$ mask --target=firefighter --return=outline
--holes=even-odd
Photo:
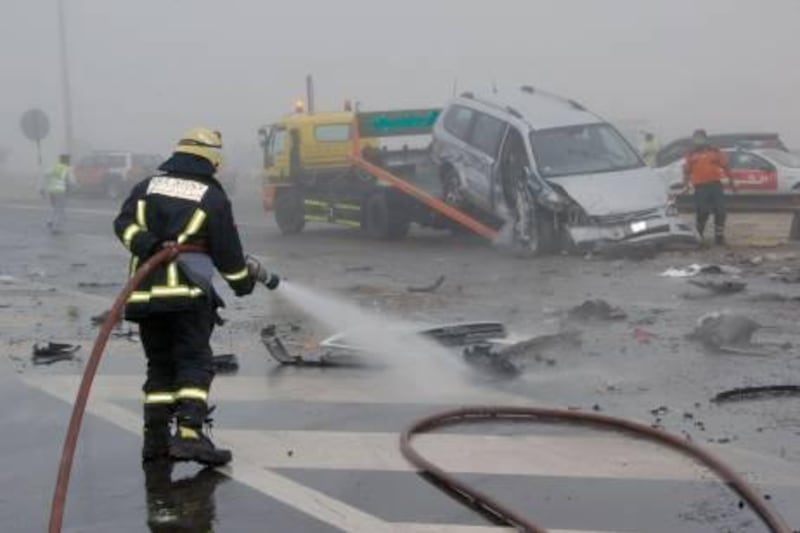
[[[706,224],[711,214],[714,214],[714,235],[715,243],[719,245],[725,245],[724,229],[726,214],[725,198],[722,180],[727,178],[732,192],[736,191],[735,184],[729,168],[727,155],[717,148],[710,145],[707,134],[705,130],[699,129],[692,134],[693,146],[687,155],[684,167],[684,190],[694,189],[694,198],[696,213],[696,228],[702,240]]]
[[[132,294],[127,302],[125,312],[126,319],[137,322],[147,361],[147,378],[144,384],[144,438],[142,457],[145,462],[168,457],[173,460],[191,460],[208,465],[224,465],[232,459],[231,451],[216,447],[204,430],[209,420],[208,393],[214,374],[209,340],[215,323],[221,323],[215,310],[224,304],[211,283],[214,270],[218,270],[237,296],[245,296],[253,291],[256,280],[264,281],[268,288],[275,289],[280,279],[274,274],[267,275],[257,260],[244,257],[229,198],[214,176],[222,160],[222,141],[220,133],[203,127],[190,130],[180,139],[171,157],[158,168],[163,174],[144,179],[134,187],[114,222],[115,233],[132,254],[129,271],[132,276],[147,258],[163,248],[172,248],[179,243],[203,246],[205,253],[184,254],[156,269]],[[175,434],[171,434],[173,419],[176,425]]]
[[[70,156],[66,154],[59,155],[59,160],[48,173],[44,175],[39,191],[42,196],[47,196],[50,202],[52,209],[47,225],[52,233],[57,234],[62,232],[66,219],[65,206],[66,208],[66,197],[69,186],[75,182],[70,163]]]

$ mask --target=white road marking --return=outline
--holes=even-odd
[[[390,533],[394,527],[389,523],[285,477],[239,457],[238,452],[234,465],[219,469],[224,474],[314,518],[338,528],[359,533]],[[131,433],[141,434],[141,417],[134,412],[95,397],[91,399],[87,407],[87,412],[100,417]],[[65,382],[44,384],[49,380],[41,380],[34,377],[25,376],[21,379],[26,383],[70,404],[74,402],[75,392],[74,388]],[[217,439],[221,446],[228,444],[222,439]]]
[[[499,533],[513,530],[505,527],[407,523],[390,523],[265,468],[258,460],[254,461],[236,447],[236,458],[232,466],[217,469],[233,479],[323,522],[349,532],[360,533]],[[104,419],[125,430],[140,435],[141,421],[140,415],[110,402],[92,397],[87,407],[87,412]],[[75,384],[62,380],[54,380],[37,376],[21,376],[23,382],[70,404],[74,401]],[[549,530],[553,533],[614,533],[608,531],[590,530]],[[222,435],[216,440],[223,446],[238,446],[229,436]],[[271,450],[262,450],[258,457],[269,456]],[[397,435],[393,435],[395,444]]]
[[[417,391],[409,393],[408,388],[396,387],[387,389],[380,373],[350,376],[337,375],[335,386],[331,386],[330,374],[306,374],[299,372],[289,378],[273,379],[257,376],[226,376],[215,380],[211,392],[212,398],[224,401],[259,401],[280,400],[301,401],[317,403],[352,403],[375,404],[388,403],[458,405],[470,403],[503,403],[509,405],[518,405],[526,403],[524,399],[497,391],[482,389],[467,389],[434,395],[421,394]],[[98,375],[93,386],[93,394],[100,397],[121,400],[141,399],[141,375]],[[69,387],[76,390],[79,377],[67,375],[49,375],[38,378],[51,383],[56,388]]]

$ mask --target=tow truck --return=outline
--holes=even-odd
[[[497,237],[497,229],[448,204],[440,198],[442,191],[438,168],[431,159],[429,147],[411,147],[408,142],[430,134],[441,110],[432,108],[368,112],[343,111],[310,113],[300,110],[258,130],[263,151],[264,181],[262,203],[266,212],[273,212],[280,231],[288,235],[300,233],[308,223],[332,223],[360,229],[377,239],[396,240],[406,237],[412,223],[439,229],[465,228],[489,239]],[[391,140],[402,144],[390,148]]]

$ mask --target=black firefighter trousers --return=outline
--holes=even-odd
[[[153,415],[162,422],[166,412],[175,412],[179,425],[201,427],[206,417],[208,391],[214,376],[212,351],[209,343],[215,322],[215,313],[210,304],[188,310],[153,314],[139,320],[140,335],[147,360],[147,378],[143,388],[145,395],[145,425]]]

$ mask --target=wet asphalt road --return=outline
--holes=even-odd
[[[800,304],[789,302],[752,303],[753,294],[800,294],[800,287],[767,279],[770,270],[800,267],[791,257],[745,269],[748,291],[736,296],[690,299],[681,296],[694,291],[683,282],[658,276],[665,268],[701,261],[733,261],[763,252],[739,249],[737,258],[718,251],[669,254],[643,261],[555,257],[532,261],[516,260],[475,241],[422,231],[402,243],[373,242],[350,230],[316,228],[293,238],[282,237],[260,211],[256,197],[239,194],[237,217],[247,250],[299,283],[333,292],[350,301],[415,321],[500,320],[521,335],[553,330],[562,311],[589,298],[603,298],[627,311],[626,320],[569,324],[580,332],[581,345],[556,346],[527,361],[524,377],[509,383],[471,376],[459,388],[428,386],[437,376],[414,375],[425,387],[392,379],[392,369],[281,369],[268,359],[257,334],[264,324],[295,325],[294,341],[318,340],[325,333],[320,325],[278,296],[262,292],[241,301],[229,296],[228,324],[214,335],[215,350],[239,354],[240,372],[216,379],[213,395],[220,408],[214,437],[234,450],[236,462],[219,477],[189,466],[143,472],[138,461],[139,392],[143,364],[138,344],[122,338],[112,342],[98,378],[75,464],[66,522],[69,531],[146,531],[170,513],[192,517],[185,530],[250,531],[494,531],[495,527],[423,482],[396,452],[396,434],[415,418],[447,406],[486,403],[538,404],[593,409],[660,425],[712,448],[755,482],[796,528],[800,521],[800,449],[800,400],[787,398],[717,406],[708,401],[717,392],[736,386],[800,382],[800,330],[795,323]],[[85,358],[95,334],[88,317],[106,309],[123,279],[126,254],[109,232],[115,205],[102,200],[75,200],[69,215],[70,233],[55,238],[44,232],[42,204],[31,200],[0,205],[0,274],[7,276],[0,286],[0,342],[5,352],[1,382],[3,438],[0,442],[0,526],[3,531],[41,531],[45,526],[60,445],[82,363],[69,361],[42,368],[29,365],[30,347],[38,339],[80,343]],[[555,531],[763,531],[732,495],[684,461],[645,445],[573,428],[497,426],[452,431],[424,442],[431,453],[455,472]],[[745,312],[771,327],[758,340],[788,345],[765,357],[710,354],[683,337],[703,313],[723,308]],[[406,292],[407,285],[427,285],[442,274],[447,278],[441,289],[432,294]]]

